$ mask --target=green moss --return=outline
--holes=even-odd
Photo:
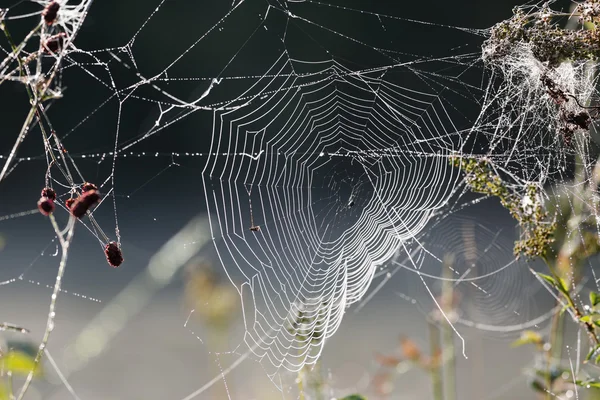
[[[550,219],[548,214],[544,209],[540,201],[533,201],[540,197],[540,188],[535,185],[529,185],[526,190],[525,196],[532,200],[528,205],[524,205],[523,197],[511,191],[500,176],[492,169],[489,162],[484,159],[453,157],[450,162],[455,166],[462,169],[466,175],[465,180],[471,191],[498,198],[503,206],[509,211],[511,215],[519,224],[522,230],[521,237],[515,244],[514,251],[517,257],[522,254],[530,258],[546,256],[551,244],[554,240],[554,233],[556,229],[556,223]]]

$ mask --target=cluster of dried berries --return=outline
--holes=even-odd
[[[555,66],[566,60],[582,61],[589,60],[596,60],[600,58],[600,29],[585,29],[571,30],[563,29],[552,23],[552,12],[548,9],[526,15],[521,9],[517,9],[511,18],[497,24],[491,29],[490,36],[483,44],[483,58],[488,62],[498,61],[511,54],[517,45],[526,44],[530,46],[535,57],[542,62],[547,62],[549,66]],[[598,0],[588,0],[580,4],[583,21],[595,24],[597,20],[596,15],[598,11]],[[583,13],[585,9],[585,17]]]
[[[82,194],[77,199],[71,198],[67,199],[65,204],[73,216],[79,218],[83,217],[92,206],[99,202],[100,198],[97,187],[94,183],[85,182],[82,186]],[[51,187],[46,187],[42,190],[40,199],[38,202],[38,208],[41,213],[46,216],[50,215],[55,209],[54,201],[56,200],[56,193]],[[117,242],[111,241],[104,248],[106,259],[109,265],[115,268],[119,267],[124,261],[123,255],[120,246]]]
[[[48,216],[54,212],[55,208],[54,200],[56,199],[56,192],[52,188],[46,187],[41,191],[41,197],[37,203],[38,209],[42,215]]]
[[[579,14],[579,19],[581,23],[594,23],[594,24],[600,20],[600,0],[589,0],[582,3],[578,4],[575,10],[575,14]]]
[[[89,190],[91,191],[83,192],[81,196],[77,198],[69,208],[71,212],[71,214],[77,218],[83,217],[92,206],[99,202],[100,197],[99,193],[95,190]]]
[[[106,245],[104,250],[107,261],[109,265],[115,268],[120,266],[124,260],[122,252],[118,243],[113,241],[111,241]]]

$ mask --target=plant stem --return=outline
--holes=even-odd
[[[433,394],[433,400],[444,400],[443,389],[443,384],[441,366],[441,362],[440,334],[439,329],[433,320],[428,322],[430,334],[430,349],[432,362],[430,371],[431,375]]]
[[[10,400],[14,400],[13,383],[12,371],[7,371],[7,389],[9,397]]]
[[[299,400],[305,400],[304,389],[303,380],[304,382],[304,367],[303,367],[298,371],[297,384],[299,392]]]
[[[61,290],[62,280],[67,263],[69,247],[73,237],[74,229],[76,224],[76,220],[72,215],[69,219],[67,236],[64,238],[52,213],[49,217],[62,248],[62,254],[51,299],[45,332],[34,360],[34,365],[32,369],[29,373],[19,394],[16,400],[22,400],[31,383],[33,376],[35,370],[39,364],[49,339],[50,335],[54,328],[55,311],[58,294]]]
[[[564,325],[564,314],[560,312],[556,312],[552,318],[549,339],[550,348],[545,351],[546,359],[546,389],[545,398],[548,400],[552,400],[553,396],[552,394],[553,390],[552,377],[552,367],[554,363],[560,360],[562,356],[562,348]],[[560,302],[557,303],[560,307]]]
[[[562,347],[564,335],[564,313],[558,312],[553,316],[552,320],[550,336],[550,342],[551,346],[550,353],[552,360],[558,360],[562,359]]]
[[[442,337],[444,353],[448,358],[444,357],[444,370],[445,396],[446,400],[455,400],[456,396],[456,375],[454,334],[450,325],[447,321],[443,321],[442,330]],[[454,310],[454,292],[453,281],[448,278],[452,278],[451,259],[447,259],[444,264],[443,276],[448,279],[444,280],[442,284],[442,299],[441,303],[445,314],[450,315]]]

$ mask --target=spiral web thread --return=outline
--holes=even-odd
[[[396,26],[457,31],[479,44],[486,31],[434,24],[321,2],[259,4],[245,0],[224,8],[220,18],[189,42],[154,75],[144,75],[135,56],[135,46],[156,20],[167,2],[161,1],[124,45],[91,51],[77,48],[75,38],[89,2],[70,7],[60,26],[70,38],[55,59],[58,79],[72,70],[80,71],[109,95],[76,125],[45,140],[45,155],[2,155],[6,177],[22,163],[45,160],[48,166],[47,180],[63,190],[63,199],[85,180],[82,162],[105,167],[101,188],[114,207],[115,236],[121,242],[117,214],[119,197],[135,197],[138,189],[120,188],[116,182],[119,158],[166,158],[170,161],[156,176],[186,160],[200,158],[202,183],[210,221],[212,239],[227,276],[239,291],[244,311],[245,342],[259,360],[267,360],[273,371],[296,370],[317,360],[326,341],[338,330],[346,309],[364,298],[373,280],[390,259],[397,260],[400,253],[407,255],[406,267],[418,273],[427,292],[436,299],[420,271],[425,256],[441,263],[441,257],[420,240],[431,221],[437,221],[474,202],[459,202],[465,192],[461,172],[449,164],[450,157],[485,157],[495,170],[507,177],[514,192],[563,180],[569,151],[555,132],[560,121],[539,77],[547,72],[526,47],[518,48],[494,68],[483,67],[480,48],[468,53],[455,51],[440,58],[397,50],[395,43],[372,44],[359,34],[342,30],[312,14],[325,9],[335,15],[359,17],[379,28],[387,40]],[[230,58],[213,68],[213,77],[177,76],[176,69],[200,47],[219,41],[218,33],[250,15],[255,26],[229,51]],[[212,119],[210,147],[183,152],[163,151],[157,136],[198,113]],[[108,105],[118,106],[112,134],[98,139],[99,152],[61,151]],[[586,65],[565,65],[549,73],[557,84],[583,100],[594,96],[595,79]],[[130,104],[150,105],[156,118],[139,133],[126,132],[120,127]],[[335,54],[335,43],[344,43],[372,58],[368,66]],[[1,71],[3,79],[28,83],[16,74],[10,49],[2,48],[8,56]],[[101,244],[109,240],[91,214],[84,224]],[[243,60],[256,47],[268,49],[259,66],[248,66]],[[9,9],[4,20],[37,20],[39,12],[18,14]],[[313,43],[309,56],[299,56],[298,36]],[[200,81],[200,90],[192,94],[182,85]],[[19,212],[2,217],[0,221],[24,217],[30,212]],[[480,112],[472,116],[458,102]],[[493,279],[495,271],[487,271],[485,278]],[[476,290],[486,293],[482,284]]]

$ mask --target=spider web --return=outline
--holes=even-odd
[[[42,25],[20,51],[32,67],[22,76],[7,44],[1,45],[6,57],[0,76],[16,85],[28,85],[50,75],[48,91],[56,98],[17,140],[14,152],[3,152],[3,187],[11,188],[20,171],[34,164],[41,182],[58,190],[57,217],[68,215],[63,201],[80,193],[79,186],[93,175],[104,200],[78,224],[78,234],[99,243],[100,249],[113,239],[122,244],[127,258],[127,236],[122,228],[123,208],[132,213],[155,190],[171,170],[190,169],[192,178],[170,203],[177,208],[177,199],[193,193],[199,203],[205,201],[211,238],[220,266],[239,295],[243,318],[243,349],[229,352],[240,357],[219,376],[185,398],[197,397],[225,376],[250,355],[282,391],[281,375],[317,362],[327,342],[334,339],[348,309],[357,302],[359,310],[401,270],[417,276],[420,291],[430,297],[422,307],[437,309],[462,341],[462,354],[467,355],[461,327],[504,333],[542,324],[550,315],[532,299],[540,285],[527,294],[522,262],[514,259],[510,243],[501,242],[493,227],[471,221],[458,231],[456,216],[486,199],[467,197],[462,173],[449,162],[452,157],[484,157],[511,182],[511,190],[524,193],[532,183],[540,187],[567,180],[571,152],[556,133],[560,122],[540,78],[546,71],[525,48],[519,48],[501,64],[489,69],[479,47],[489,32],[403,18],[385,11],[385,5],[352,7],[317,1],[263,3],[247,0],[219,6],[182,26],[183,33],[174,35],[162,28],[172,13],[183,14],[169,0],[139,8],[123,38],[108,31],[99,45],[79,48],[78,35],[86,35],[84,19],[94,17],[92,2],[63,3],[56,25]],[[114,296],[86,295],[51,284],[51,276],[32,277],[39,257],[68,253],[59,230],[46,249],[30,265],[14,267],[3,284],[31,283],[99,302]],[[169,264],[149,264],[148,271],[155,281],[165,284],[208,241],[189,232],[173,241],[166,254],[185,254]],[[457,318],[445,314],[437,299],[440,268],[448,251],[464,269],[456,269],[452,278],[465,301]],[[554,82],[583,99],[591,97],[596,83],[586,66],[566,65],[552,72]],[[4,22],[37,25],[46,0],[9,7]],[[426,41],[444,35],[448,40],[435,55],[420,43],[395,42],[408,31]],[[67,37],[57,54],[48,54],[41,43],[62,32]],[[19,208],[0,218],[7,227],[38,211]],[[76,123],[69,125],[59,117],[84,106]],[[85,87],[70,89],[69,79],[86,81]],[[166,279],[156,265],[174,265]],[[103,325],[101,314],[83,334]],[[28,183],[27,195],[14,193],[27,199],[39,187]],[[42,154],[38,139],[30,138],[42,131]],[[120,185],[131,177],[136,185]],[[136,217],[126,217],[128,227]]]

